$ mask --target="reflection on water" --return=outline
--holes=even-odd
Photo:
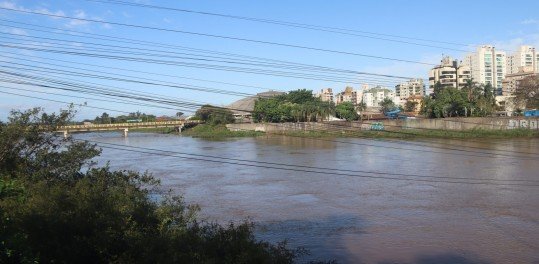
[[[503,186],[488,184],[463,184],[363,178],[363,174],[344,176],[241,166],[104,149],[100,162],[111,161],[112,168],[149,171],[162,180],[164,188],[175,190],[189,201],[202,205],[202,217],[218,222],[239,221],[249,218],[260,224],[256,232],[260,238],[272,241],[289,240],[292,246],[303,246],[312,251],[314,258],[337,259],[342,262],[389,263],[402,262],[425,263],[528,263],[539,260],[539,192],[535,186]],[[334,171],[350,170],[435,176],[443,180],[458,178],[509,180],[531,185],[539,185],[539,155],[528,154],[539,152],[539,139],[493,140],[482,142],[472,142],[437,140],[406,142],[358,139],[312,139],[281,136],[210,141],[178,136],[132,133],[125,139],[114,133],[81,134],[76,137],[111,143],[230,158],[330,168]]]

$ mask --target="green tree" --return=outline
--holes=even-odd
[[[333,103],[321,101],[319,98],[313,96],[312,91],[303,89],[294,91],[271,98],[260,98],[255,101],[254,109],[252,114],[254,121],[259,122],[309,122],[327,119],[329,115],[333,114],[335,109]]]
[[[381,110],[379,110],[383,113],[389,112],[398,109],[398,108],[394,102],[389,98],[384,98],[384,99],[379,105],[381,106]]]
[[[113,171],[107,167],[98,167],[91,161],[101,151],[88,142],[59,138],[54,132],[58,126],[68,123],[73,114],[68,110],[56,115],[43,114],[38,108],[24,112],[13,111],[8,122],[0,124],[0,263],[292,263],[301,251],[288,249],[284,243],[275,245],[255,240],[252,223],[232,224],[224,226],[197,220],[198,206],[186,204],[180,197],[161,192],[157,180],[150,175],[126,171]],[[160,195],[160,203],[150,199],[150,195]]]
[[[353,104],[349,102],[344,102],[336,106],[335,112],[337,117],[342,119],[346,119],[348,121],[354,121],[359,119],[359,116]]]
[[[109,124],[112,123],[112,120],[108,113],[104,112],[100,117],[96,117],[95,119],[95,123],[105,124]]]
[[[198,119],[208,123],[208,124],[213,125],[223,124],[234,123],[235,119],[232,112],[229,110],[224,108],[211,106],[212,105],[203,105],[200,109],[196,111],[195,116]]]
[[[404,107],[404,111],[409,112],[414,112],[418,104],[418,102],[414,101],[409,101],[411,100],[407,101],[406,102]]]

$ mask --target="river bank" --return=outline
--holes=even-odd
[[[410,130],[392,131],[335,131],[323,130],[291,131],[272,132],[267,134],[281,135],[297,137],[334,138],[390,138],[403,139],[426,138],[455,139],[482,138],[539,138],[539,131],[535,131],[527,129],[499,130],[492,130],[476,129],[460,131],[438,130],[428,130],[408,129]]]
[[[487,138],[497,139],[506,138],[539,138],[539,131],[526,129],[497,130],[474,129],[461,131],[441,130],[429,130],[411,129],[396,131],[385,131],[363,130],[349,131],[351,130],[307,130],[285,131],[260,132],[262,131],[232,131],[228,129],[223,125],[212,126],[203,124],[192,128],[187,129],[180,134],[182,135],[198,138],[214,139],[227,138],[256,137],[264,135],[279,135],[295,137],[314,138],[385,138],[406,139],[425,138],[458,139]],[[145,128],[143,129],[135,129],[129,130],[133,132],[164,134],[179,134],[171,128]]]

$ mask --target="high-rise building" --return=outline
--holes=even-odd
[[[353,105],[357,105],[361,103],[363,94],[362,90],[354,90],[353,87],[347,86],[344,91],[335,95],[335,103],[338,104],[345,102],[349,102],[353,104]]]
[[[518,88],[520,86],[520,82],[525,78],[531,76],[537,75],[537,73],[534,73],[534,69],[533,66],[527,66],[523,67],[519,67],[519,71],[515,73],[509,74],[508,73],[502,83],[502,95],[505,96],[512,96]]]
[[[425,85],[422,79],[411,79],[411,80],[404,82],[401,83],[395,86],[395,88],[396,96],[400,98],[401,100],[405,100],[411,96],[417,95],[420,96],[424,96],[426,92],[425,89]]]
[[[446,56],[441,60],[441,64],[431,69],[429,73],[429,87],[433,87],[438,81],[444,87],[462,88],[471,77],[470,68],[468,64],[463,64],[459,65],[457,60],[453,60],[450,56]]]
[[[507,73],[506,52],[496,50],[494,46],[486,45],[477,48],[476,52],[467,55],[463,61],[462,65],[471,67],[470,68],[473,81],[482,84],[491,84],[497,96],[502,94],[502,81]]]
[[[507,56],[507,74],[517,74],[524,66],[527,69],[531,68],[533,72],[539,73],[539,53],[537,53],[535,48],[531,46],[520,46],[516,52],[512,54]]]
[[[322,89],[317,95],[323,101],[330,102],[334,102],[334,97],[333,92],[331,88],[324,88],[326,89]]]
[[[354,91],[352,87],[347,86],[344,91],[337,94],[336,94],[335,98],[335,102],[336,104],[340,104],[344,102],[352,102],[354,98],[353,97],[353,93]]]

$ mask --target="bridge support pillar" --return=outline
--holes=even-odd
[[[123,136],[126,137],[128,136],[128,128],[125,128],[123,131]]]
[[[183,129],[184,125],[178,125],[180,126],[175,126],[175,131],[179,133],[181,133]]]

